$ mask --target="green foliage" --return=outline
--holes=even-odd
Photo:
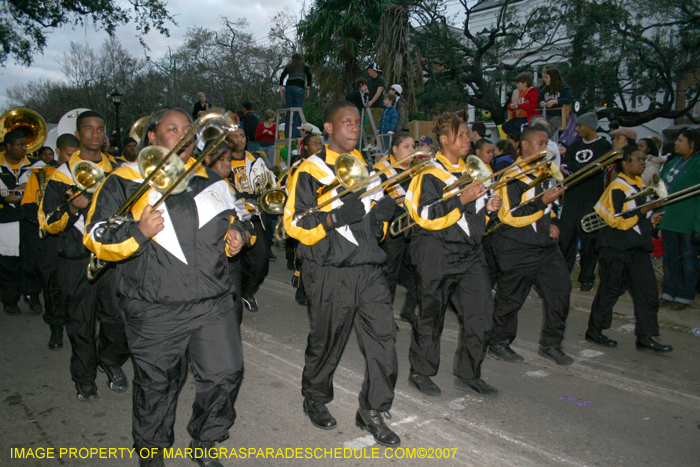
[[[67,25],[80,25],[89,20],[96,29],[103,29],[111,35],[119,25],[134,21],[142,44],[142,37],[154,28],[163,35],[169,35],[165,22],[174,22],[166,8],[166,3],[160,0],[130,0],[123,2],[112,0],[74,0],[70,1],[48,0],[5,0],[0,5],[0,66],[5,66],[11,56],[18,64],[29,66],[35,54],[42,52],[46,44],[47,36],[52,30]]]
[[[390,4],[389,0],[316,0],[308,14],[299,23],[300,42],[304,50],[307,61],[311,64],[314,75],[318,77],[322,103],[342,99],[351,88],[352,82],[362,74],[362,64],[367,64],[374,60],[376,42],[379,32],[380,17],[385,8]]]

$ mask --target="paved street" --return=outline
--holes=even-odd
[[[696,466],[700,464],[700,372],[698,368],[700,339],[684,332],[662,329],[661,341],[676,348],[668,356],[635,351],[633,323],[616,318],[608,335],[621,343],[617,349],[607,349],[582,341],[588,317],[581,306],[571,308],[564,347],[577,363],[564,369],[537,356],[537,343],[541,321],[540,302],[534,293],[521,313],[519,335],[512,348],[525,357],[525,364],[511,364],[487,358],[482,369],[485,378],[501,392],[498,398],[488,399],[454,389],[451,369],[458,328],[455,313],[448,312],[442,343],[442,366],[434,381],[443,389],[442,397],[428,399],[407,384],[410,325],[400,322],[397,344],[400,372],[390,423],[402,439],[402,450],[388,453],[374,445],[371,437],[354,426],[357,397],[365,367],[355,339],[351,338],[335,377],[335,399],[328,407],[339,422],[337,430],[325,431],[314,428],[303,414],[300,384],[308,325],[305,308],[296,305],[282,251],[276,250],[279,259],[271,264],[271,273],[257,296],[261,310],[256,314],[245,313],[243,325],[245,376],[237,404],[238,417],[230,438],[220,446],[239,455],[223,465],[282,465],[529,466]],[[39,316],[30,314],[23,303],[23,315],[13,317],[0,312],[0,466],[137,466],[137,454],[129,460],[131,444],[131,390],[119,395],[108,390],[103,373],[97,376],[102,399],[90,404],[77,401],[68,370],[70,349],[66,338],[62,351],[50,351],[46,345],[50,332]],[[175,448],[185,449],[190,441],[186,429],[195,389],[191,375],[180,397],[177,416]],[[11,459],[13,447],[41,455],[46,448],[53,448],[53,459]],[[193,462],[179,458],[165,462],[169,466],[192,466]],[[320,458],[305,459],[289,458],[296,447],[298,456],[308,452]],[[119,458],[99,459],[99,447],[106,458],[111,447]],[[435,454],[448,455],[449,459],[416,458]],[[330,459],[342,454],[364,458]],[[133,373],[129,362],[124,367],[129,378]],[[256,448],[253,458],[240,459],[241,455],[251,453]],[[370,458],[374,456],[405,457],[401,459]],[[398,305],[403,302],[403,290],[399,288]],[[76,448],[70,459],[68,448]]]

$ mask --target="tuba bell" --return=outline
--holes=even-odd
[[[27,137],[27,154],[31,153],[42,147],[46,139],[48,132],[47,125],[43,117],[33,110],[25,108],[14,108],[0,115],[0,139],[4,139],[5,134],[11,131],[20,131]]]

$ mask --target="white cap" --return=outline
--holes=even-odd
[[[395,90],[399,95],[401,95],[403,91],[402,86],[398,84],[395,84],[391,86],[391,89]]]

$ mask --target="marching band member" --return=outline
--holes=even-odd
[[[30,167],[38,160],[26,156],[27,138],[21,131],[15,130],[7,132],[4,138],[5,150],[0,155],[0,298],[3,304],[4,311],[9,314],[19,314],[20,310],[18,304],[25,287],[21,280],[21,264],[20,254],[21,242],[20,223],[23,217],[20,204],[26,185],[26,181],[31,173]],[[32,291],[32,296],[25,297],[33,312],[41,312],[41,305],[38,299],[38,291]]]
[[[115,279],[111,271],[92,283],[86,278],[86,270],[89,260],[89,252],[84,246],[82,240],[91,195],[87,193],[74,197],[74,181],[71,174],[72,167],[81,160],[93,161],[108,174],[113,170],[108,158],[99,152],[105,137],[104,119],[95,111],[86,111],[77,116],[75,133],[81,147],[69,159],[51,174],[38,214],[40,227],[50,234],[58,236],[58,245],[61,295],[66,307],[67,318],[66,329],[72,348],[70,371],[76,385],[78,400],[90,402],[100,397],[95,381],[98,366],[106,373],[110,389],[116,392],[125,392],[129,386],[121,367],[129,356],[115,288]],[[99,336],[95,339],[96,319],[100,319]],[[64,204],[73,197],[69,205]]]
[[[205,158],[204,165],[218,174],[221,178],[227,182],[235,198],[235,192],[230,178],[231,170],[231,150],[227,142],[221,142],[213,152]],[[241,255],[238,254],[228,259],[232,283],[232,291],[235,311],[239,324],[242,322],[242,303],[241,292],[242,278]],[[250,220],[251,218],[250,214],[247,210],[242,199],[235,199],[235,205],[236,218],[242,223],[245,233],[244,244],[248,246],[254,232],[254,228]],[[203,150],[207,150],[211,142],[206,144]]]
[[[414,311],[416,306],[415,283],[415,273],[408,257],[409,236],[404,234],[394,237],[388,234],[380,245],[387,256],[387,275],[393,304],[395,298],[396,288],[399,282],[406,286],[407,293],[400,314],[401,320],[411,323],[414,319]],[[392,177],[408,169],[412,160],[409,156],[414,152],[414,139],[404,132],[397,132],[392,138],[389,157],[375,164],[374,169],[381,170],[398,161],[405,160],[403,164],[388,172],[384,178]],[[399,204],[403,203],[411,179],[408,178],[401,182],[387,187],[387,194],[397,201],[397,206],[392,220],[406,212]]]
[[[630,213],[618,217],[614,215],[633,209],[646,201],[645,197],[625,201],[643,188],[641,176],[645,168],[645,155],[635,146],[626,146],[617,168],[620,175],[609,185],[596,205],[595,210],[607,224],[597,235],[597,247],[599,258],[600,283],[591,310],[585,339],[603,346],[615,347],[618,343],[604,335],[602,331],[611,327],[613,308],[622,292],[623,285],[627,284],[634,305],[636,345],[637,349],[646,349],[658,352],[668,352],[673,350],[672,346],[659,344],[651,338],[659,335],[657,316],[659,306],[658,287],[650,256],[654,248],[651,233],[652,225],[658,225],[664,213],[650,213],[656,206],[652,204]]]
[[[490,328],[493,310],[493,301],[481,241],[485,228],[487,212],[497,211],[501,205],[499,197],[488,198],[480,183],[458,195],[442,202],[445,187],[454,182],[467,171],[463,158],[468,154],[470,147],[467,125],[453,113],[446,113],[436,118],[433,129],[438,139],[440,150],[432,167],[414,177],[406,194],[405,206],[417,226],[411,233],[410,254],[416,273],[419,312],[414,322],[409,357],[411,366],[409,383],[426,395],[437,396],[442,392],[430,377],[438,373],[440,359],[440,339],[447,307],[451,303],[456,311],[460,325],[459,339],[453,365],[455,388],[463,390],[470,389],[482,395],[495,396],[498,391],[481,379],[481,365],[485,356],[485,337]]]
[[[551,190],[535,201],[519,206],[543,191],[542,185],[527,189],[528,184],[539,174],[521,174],[530,167],[526,164],[505,173],[501,179],[513,179],[513,181],[502,186],[497,190],[504,202],[498,214],[503,225],[495,231],[492,243],[498,267],[498,274],[494,310],[493,328],[489,338],[489,350],[492,355],[507,362],[522,362],[523,358],[510,348],[517,331],[517,315],[534,284],[542,298],[544,315],[538,354],[560,365],[570,365],[574,360],[565,354],[561,348],[569,306],[571,283],[564,258],[557,244],[559,232],[550,204],[564,192],[564,188]],[[548,135],[546,131],[530,126],[520,134],[521,160],[547,148]]]
[[[269,181],[274,181],[274,176],[267,167],[264,158],[257,156],[246,150],[246,135],[242,128],[238,128],[225,139],[232,151],[231,165],[232,169],[230,177],[233,181],[233,187],[239,197],[255,202],[260,195],[260,187],[256,183],[268,176]],[[241,253],[242,279],[242,287],[241,291],[243,303],[249,311],[256,312],[259,308],[255,295],[264,281],[269,271],[269,247],[262,220],[260,215],[252,215],[251,219],[254,229],[255,243],[250,246],[246,246]]]
[[[398,369],[395,347],[396,336],[389,289],[384,266],[386,255],[378,245],[395,210],[395,201],[379,192],[360,200],[359,193],[349,194],[309,215],[296,218],[338,193],[338,187],[318,195],[336,179],[335,166],[339,153],[351,153],[364,164],[361,154],[355,148],[359,138],[361,119],[357,108],[349,101],[337,101],[324,110],[324,130],[329,136],[329,144],[319,153],[310,157],[298,168],[289,185],[289,195],[285,209],[284,221],[286,232],[300,241],[296,252],[303,262],[301,275],[309,301],[308,310],[310,326],[302,380],[303,409],[313,425],[322,429],[334,429],[338,424],[325,405],[333,400],[333,376],[354,324],[361,351],[366,361],[365,377],[359,397],[359,406],[355,419],[357,426],[370,432],[378,444],[391,447],[400,445],[400,439],[384,422],[382,413],[391,409]],[[370,204],[372,200],[379,200],[374,206]]]
[[[61,165],[67,162],[72,154],[78,150],[80,141],[72,134],[65,133],[57,138],[56,145],[57,162],[52,160],[44,167],[33,170],[29,179],[21,202],[24,213],[24,222],[27,233],[24,237],[25,243],[30,238],[30,251],[23,250],[29,257],[22,257],[22,266],[25,277],[30,275],[35,276],[42,281],[44,301],[44,322],[50,326],[51,334],[48,344],[50,349],[58,349],[62,347],[63,341],[63,330],[66,323],[65,306],[61,299],[58,265],[60,261],[58,254],[58,237],[50,234],[41,240],[39,234],[38,210],[51,174]]]
[[[196,169],[185,191],[168,197],[162,208],[154,211],[152,205],[161,195],[151,189],[137,201],[127,217],[115,224],[107,226],[106,222],[138,187],[142,176],[134,162],[116,169],[97,192],[88,217],[88,226],[84,239],[85,245],[100,258],[109,261],[117,261],[118,287],[134,369],[133,394],[133,435],[135,448],[158,448],[158,455],[140,458],[140,466],[163,466],[163,449],[173,445],[175,415],[178,395],[186,380],[188,358],[195,380],[196,393],[188,431],[192,438],[191,447],[207,449],[228,438],[228,431],[235,419],[234,405],[243,375],[242,351],[239,326],[232,307],[231,283],[226,254],[235,254],[243,247],[241,223],[231,222],[234,206],[234,198],[229,186],[214,171],[200,167]],[[185,110],[165,108],[155,112],[149,117],[140,147],[150,144],[172,149],[192,125],[189,114]],[[183,162],[192,164],[193,143],[188,143],[178,155]],[[217,459],[206,457],[193,459],[201,466],[221,466]]]

